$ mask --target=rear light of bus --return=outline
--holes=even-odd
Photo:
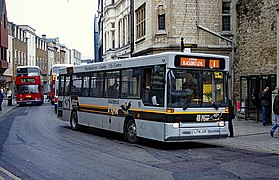
[[[180,125],[178,124],[180,123],[173,123],[173,127],[174,129],[178,129]]]
[[[219,121],[218,124],[219,127],[224,127],[225,126],[225,122],[223,121]]]

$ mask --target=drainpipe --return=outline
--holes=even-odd
[[[274,102],[274,99],[277,94],[278,94],[279,86],[279,2],[276,7],[277,14],[276,12],[277,19],[276,17],[277,21],[277,54],[276,52],[277,56],[276,54],[277,58],[277,64],[276,68],[277,66],[276,75],[277,73],[276,80],[276,87],[272,93],[272,102]],[[275,120],[274,118],[274,114],[272,110],[272,123],[273,125]]]
[[[130,24],[130,28],[131,26],[130,31],[131,31],[130,34],[131,34],[130,41],[130,57],[133,57],[134,49],[134,0],[130,0],[130,22],[131,20]]]
[[[279,87],[279,3],[278,3],[276,8],[277,12],[277,89],[279,89],[278,85]]]

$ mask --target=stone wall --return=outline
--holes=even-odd
[[[240,76],[257,75],[265,75],[276,74],[276,33],[277,29],[276,18],[276,5],[278,2],[278,0],[238,0],[236,7],[236,48],[236,55],[234,64],[235,74],[235,99],[239,98]]]

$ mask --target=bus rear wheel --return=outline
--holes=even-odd
[[[76,130],[78,130],[79,126],[78,123],[78,119],[77,112],[72,112],[70,123],[71,127],[71,129]]]
[[[125,136],[127,140],[131,143],[136,143],[138,140],[137,134],[137,130],[136,125],[134,120],[129,120],[127,124],[126,129]]]

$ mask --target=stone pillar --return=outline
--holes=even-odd
[[[276,7],[276,11],[277,11],[276,15],[277,21],[277,56],[276,54],[277,58],[277,69],[276,74],[277,72],[276,84],[277,82],[275,90],[272,93],[272,102],[273,102],[275,97],[278,93],[279,87],[279,2]],[[272,112],[272,123],[274,123],[274,118],[273,109]]]

